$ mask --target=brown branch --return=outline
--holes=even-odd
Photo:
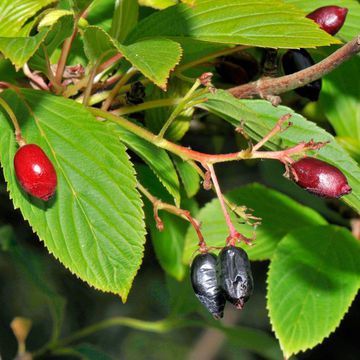
[[[360,51],[360,35],[359,35],[348,43],[320,62],[312,66],[298,72],[288,75],[276,78],[263,78],[256,81],[229,89],[229,92],[237,98],[251,98],[257,95],[263,98],[268,98],[269,96],[276,95],[295,89],[318,79],[329,73],[341,64]]]

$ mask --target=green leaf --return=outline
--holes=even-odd
[[[297,228],[305,228],[309,226],[320,224],[326,224],[326,222],[318,213],[311,209],[301,205],[287,196],[258,184],[251,184],[232,191],[226,194],[226,198],[238,206],[245,206],[253,210],[253,215],[262,218],[262,224],[256,228],[256,239],[253,247],[247,247],[246,250],[251,260],[263,260],[271,258],[281,238],[290,231]],[[209,247],[223,247],[229,234],[229,230],[226,224],[218,199],[214,199],[198,212],[197,220],[202,224],[201,230]],[[186,242],[184,254],[184,262],[189,263],[193,254],[198,249],[196,232],[191,228],[189,228],[186,237]],[[241,224],[235,216],[231,214],[232,219],[238,231],[248,236],[252,235],[253,229],[248,225]]]
[[[56,0],[1,0],[0,7],[0,37],[15,37],[28,36],[37,19],[36,15],[44,8],[56,2]]]
[[[139,5],[137,1],[129,0],[116,0],[115,7],[110,34],[112,37],[122,43],[131,30],[134,28],[138,20]]]
[[[360,86],[358,79],[354,76],[360,67],[360,57],[356,56],[350,59],[341,66],[326,76],[323,80],[323,86],[320,98],[320,105],[327,118],[335,130],[338,136],[349,137],[354,139],[360,142],[360,104],[359,100]]]
[[[117,130],[115,130],[118,134],[121,141],[125,144],[146,162],[164,186],[173,197],[177,206],[180,204],[180,186],[178,177],[174,165],[166,151],[157,147],[151,143],[124,129],[119,126],[111,125]]]
[[[269,1],[263,0],[253,1],[223,0],[212,1],[206,0],[198,0],[193,8],[185,4],[179,4],[155,13],[141,21],[126,41],[130,43],[152,36],[179,37],[188,37],[211,42],[248,45],[252,46],[294,48],[301,47],[311,47],[328,45],[339,42],[334,38],[320,30],[315,23],[304,17],[304,13],[292,5],[286,4],[279,0]]]
[[[88,15],[86,19],[89,23],[89,24],[98,26],[108,32],[110,31],[111,27],[115,4],[114,0],[94,0],[88,10]]]
[[[345,23],[337,35],[344,40],[349,41],[359,34],[360,12],[360,3],[356,0],[333,0],[329,2],[328,0],[315,0],[311,1],[297,0],[283,0],[287,3],[294,5],[305,12],[305,14],[309,13],[320,7],[331,5],[335,5],[348,8],[348,12]]]
[[[169,82],[169,89],[165,92],[158,88],[153,86],[146,98],[147,101],[162,99],[181,99],[187,93],[191,86],[190,84],[176,78],[172,78]],[[172,123],[166,132],[166,138],[173,141],[179,141],[186,133],[190,127],[190,123],[194,110],[192,107],[181,112]],[[176,105],[172,106],[166,107],[159,107],[147,110],[145,113],[145,122],[148,129],[155,133],[159,133],[174,109]]]
[[[144,40],[138,42],[127,46],[120,44],[116,40],[111,38],[105,31],[98,27],[90,26],[84,30],[84,45],[86,54],[91,61],[96,61],[100,57],[105,55],[110,56],[116,53],[120,53],[136,68],[158,86],[165,89],[170,72],[180,61],[182,51],[180,45],[173,41],[163,38],[159,38]]]
[[[16,66],[17,70],[21,68],[35,53],[45,39],[49,31],[50,30],[41,30],[37,35],[30,37],[0,37],[0,52],[7,58]]]
[[[45,27],[50,27],[52,26],[59,21],[60,18],[67,15],[74,16],[73,12],[69,10],[59,9],[55,9],[55,10],[48,12],[41,20],[38,25],[38,30]]]
[[[359,163],[360,163],[360,141],[354,139],[350,137],[336,137],[337,142],[346,150],[347,150],[352,157]]]
[[[142,6],[146,6],[154,8],[159,10],[164,9],[168,7],[172,6],[178,3],[178,1],[176,0],[138,0],[140,5]]]
[[[90,5],[94,0],[70,0],[71,6],[74,11],[78,13],[82,13],[85,9],[89,7]]]
[[[32,90],[22,90],[20,97],[11,90],[1,94],[12,108],[20,122],[23,134],[28,143],[36,143],[45,151],[57,170],[58,184],[56,195],[49,203],[31,197],[21,190],[16,180],[12,163],[16,148],[13,127],[4,115],[0,119],[0,154],[5,178],[15,207],[19,209],[51,253],[80,278],[100,290],[117,294],[125,301],[136,273],[142,261],[144,238],[145,234],[141,199],[136,189],[136,181],[134,171],[123,146],[109,127],[99,122],[81,105],[73,101]]]
[[[64,15],[58,18],[56,22],[52,24],[52,26],[49,30],[42,44],[46,47],[47,56],[48,55],[49,59],[53,53],[57,48],[66,38],[70,36],[73,30],[74,22],[73,16],[68,14],[64,13]],[[30,58],[29,64],[32,70],[38,70],[47,73],[47,65],[45,59],[45,54],[44,49],[41,45],[34,55]]]
[[[267,143],[267,147],[273,150],[277,150],[292,146],[302,141],[308,141],[312,139],[315,141],[327,141],[331,142],[317,152],[320,159],[335,165],[345,174],[353,190],[351,194],[342,198],[342,200],[360,212],[360,169],[358,165],[336,141],[333,136],[306,119],[289,108],[284,106],[273,107],[268,101],[262,100],[240,100],[235,98],[225,91],[219,90],[215,94],[208,96],[208,101],[197,106],[214,113],[228,121],[236,127],[240,125],[241,120],[245,120],[245,128],[249,135],[255,140],[259,140],[273,128],[278,120],[281,116],[288,113],[292,114],[291,121],[294,125],[285,131],[278,134],[271,141]]]
[[[187,196],[190,198],[196,195],[200,188],[200,177],[196,170],[187,162],[175,156],[174,155],[173,159],[181,179],[185,189]]]
[[[273,328],[279,340],[286,357],[313,347],[320,343],[336,329],[356,295],[360,285],[360,244],[347,229],[333,226],[318,226],[290,232],[280,243],[272,259],[268,276],[268,309]]]
[[[41,47],[42,44],[46,45],[49,57],[58,45],[62,43],[63,40],[71,34],[73,25],[73,17],[70,15],[66,15],[59,18],[59,20],[47,29],[42,29],[37,35],[30,37],[0,37],[0,50],[6,58],[10,59],[17,69],[21,68],[28,60],[34,56],[31,60],[31,64],[35,70],[46,71],[46,67],[44,51]]]
[[[0,249],[9,252],[16,267],[20,268],[22,272],[44,299],[48,305],[53,321],[53,328],[51,340],[55,340],[59,337],[63,320],[64,312],[66,301],[57,291],[55,288],[52,280],[48,273],[47,268],[48,264],[44,260],[44,258],[39,256],[29,248],[22,246],[16,239],[13,229],[9,226],[4,226],[0,228]]]

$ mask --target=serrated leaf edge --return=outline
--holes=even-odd
[[[357,294],[355,294],[353,298],[350,302],[338,324],[335,325],[330,331],[328,335],[324,337],[321,341],[313,346],[308,346],[301,349],[297,353],[293,352],[287,352],[276,332],[270,315],[269,298],[269,275],[271,268],[272,262],[276,254],[276,250],[275,250],[272,258],[271,258],[267,273],[266,280],[266,309],[268,313],[268,317],[271,325],[271,329],[275,336],[278,340],[282,351],[286,359],[289,359],[293,355],[312,349],[319,345],[323,343],[324,340],[329,338],[337,329],[348,312],[348,311],[355,299]],[[341,227],[334,225],[314,225],[317,227],[332,227],[342,229]],[[279,242],[277,248],[283,240],[289,233],[287,233]]]
[[[15,209],[19,209],[25,221],[27,221],[34,234],[36,234],[39,239],[44,245],[48,252],[58,261],[72,274],[82,281],[88,284],[92,288],[99,290],[105,293],[111,293],[116,295],[120,295],[122,302],[125,303],[127,299],[129,292],[123,292],[118,294],[111,290],[104,287],[94,285],[90,283],[85,279],[82,278],[77,274],[68,266],[61,261],[59,257],[55,254],[47,247],[46,243],[32,227],[30,222],[28,218],[26,218],[22,212],[20,207],[17,203],[16,199],[13,198],[7,184],[7,190],[9,197],[13,204]],[[139,196],[139,200],[141,213],[144,226],[143,229],[143,238],[145,239],[147,234],[145,223],[144,204],[142,200],[141,195],[136,188],[136,190]],[[34,119],[40,132],[41,132],[41,127],[39,127],[38,122],[35,115],[23,95],[18,92],[16,93],[21,99]],[[130,281],[130,288],[140,268],[144,257],[145,246],[145,241],[142,245],[141,254],[139,265],[135,271],[133,277]],[[124,147],[124,152],[126,155],[133,174],[136,180],[136,172],[132,162],[130,161],[130,157],[126,150],[125,145],[121,143]],[[52,148],[46,140],[51,151],[53,157],[57,164],[56,157]],[[1,163],[0,162],[0,167],[4,169]],[[68,182],[65,174],[64,177]]]

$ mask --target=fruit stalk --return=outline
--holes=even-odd
[[[17,142],[20,147],[26,145],[26,142],[21,133],[21,129],[15,114],[12,110],[11,108],[4,99],[0,97],[0,104],[4,109],[10,118],[14,126],[15,130],[15,137]]]

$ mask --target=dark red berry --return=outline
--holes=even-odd
[[[345,21],[348,12],[347,8],[336,6],[325,6],[319,8],[312,12],[307,15],[307,17],[315,21],[319,25],[321,29],[334,36],[340,29],[343,25]]]
[[[227,246],[219,253],[218,262],[218,270],[221,288],[223,291],[227,300],[233,304],[239,309],[242,309],[246,301],[247,302],[253,291],[253,281],[250,264],[247,254],[243,249],[232,246]]]
[[[304,157],[291,165],[292,176],[295,182],[301,187],[305,189],[309,192],[322,197],[333,198],[337,198],[350,193],[352,189],[349,185],[345,176],[339,169],[325,162],[312,157]]]
[[[299,49],[297,50],[289,50],[283,55],[282,59],[282,63],[284,71],[286,75],[298,72],[315,64],[310,54],[304,49]],[[302,87],[295,89],[295,92],[311,101],[317,101],[319,97],[320,92],[322,85],[321,79],[318,79]]]
[[[41,148],[35,144],[28,144],[19,148],[14,157],[14,167],[16,176],[20,184],[25,191],[33,196],[41,199],[47,201],[54,195],[57,184],[57,177],[55,169],[53,165],[47,156]]]
[[[222,318],[226,300],[218,284],[216,269],[216,257],[214,254],[206,253],[197,255],[193,261],[191,267],[191,281],[195,294],[200,301],[216,319]]]
[[[215,68],[217,72],[222,78],[226,82],[232,84],[239,85],[247,83],[253,79],[257,75],[259,71],[259,67],[258,63],[254,57],[253,58],[250,54],[244,53],[220,57],[217,61]]]

